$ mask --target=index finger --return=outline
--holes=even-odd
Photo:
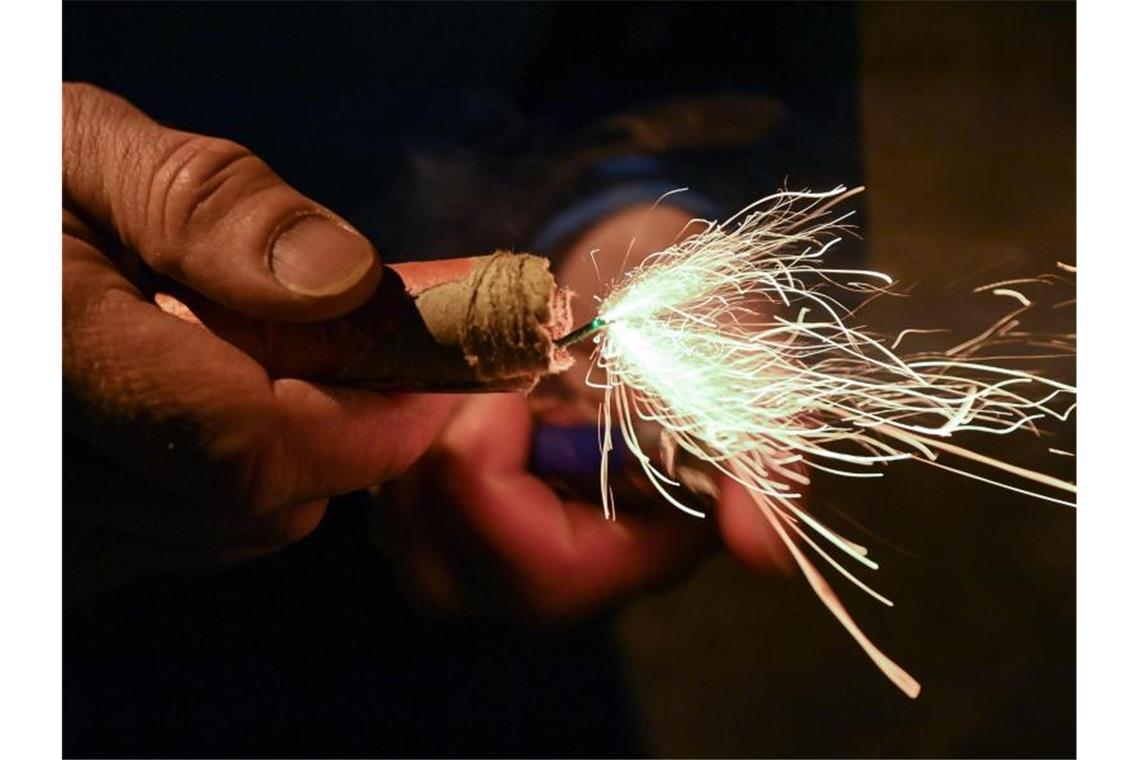
[[[666,510],[652,519],[606,520],[600,505],[577,501],[563,501],[548,485],[525,469],[532,420],[525,398],[515,393],[471,399],[442,437],[444,488],[448,491],[463,528],[488,548],[487,557],[518,584],[527,604],[545,616],[562,617],[591,610],[642,587],[667,580],[704,553],[706,546],[702,526]]]

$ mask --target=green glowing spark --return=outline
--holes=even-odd
[[[561,348],[565,348],[594,335],[605,327],[607,323],[601,317],[595,317],[593,320],[573,330],[561,338],[555,341],[555,345]]]
[[[835,297],[839,289],[870,297],[887,291],[893,280],[883,273],[826,266],[825,259],[851,214],[832,217],[833,206],[854,193],[841,188],[826,193],[782,192],[756,202],[723,224],[708,223],[705,230],[649,257],[620,280],[600,305],[597,318],[564,338],[568,343],[598,334],[594,363],[606,379],[589,383],[606,391],[602,415],[604,452],[611,449],[615,426],[657,490],[678,509],[703,517],[679,495],[672,473],[662,472],[638,446],[637,424],[655,423],[675,445],[747,487],[758,508],[781,537],[818,595],[881,669],[907,694],[917,695],[918,683],[867,640],[799,546],[801,541],[864,590],[889,606],[890,601],[865,585],[808,536],[810,530],[857,563],[875,569],[866,549],[825,527],[799,504],[808,468],[855,477],[880,477],[878,465],[901,460],[914,460],[1048,500],[1071,502],[935,461],[941,452],[1062,492],[1075,493],[1074,484],[997,461],[944,440],[967,429],[1001,435],[1036,428],[1043,420],[1065,421],[1075,407],[1076,387],[1005,366],[978,356],[980,349],[1026,339],[1015,318],[1032,304],[1020,292],[994,286],[993,294],[1014,299],[1019,308],[976,338],[941,353],[905,357],[895,352],[907,331],[900,332],[893,343],[851,324],[852,312]],[[607,517],[614,514],[608,483],[608,457],[603,457],[602,498]],[[1049,336],[1058,351],[1071,354],[1073,336]]]

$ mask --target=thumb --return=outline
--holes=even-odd
[[[288,186],[266,164],[237,143],[164,128],[124,100],[92,86],[65,83],[63,93],[63,200],[139,255],[151,269],[179,281],[216,302],[249,315],[271,320],[298,321],[322,320],[344,314],[362,304],[376,288],[381,274],[380,261],[370,243],[344,220]]]

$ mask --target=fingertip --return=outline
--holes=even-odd
[[[785,575],[794,575],[794,563],[773,527],[769,523],[746,488],[733,480],[725,480],[721,485],[716,517],[721,536],[728,551],[750,569],[763,574],[779,573]]]
[[[521,472],[529,455],[532,414],[525,395],[517,392],[507,393],[481,394],[465,399],[462,407],[444,433],[444,448],[462,453],[465,466],[471,469],[478,468],[488,472]]]
[[[327,512],[328,500],[323,499],[308,502],[293,508],[286,522],[285,531],[285,539],[288,544],[296,543],[306,538],[316,530]]]
[[[423,455],[447,424],[457,400],[455,395],[430,393],[383,393],[347,388],[337,388],[332,390],[343,407],[344,414],[354,419],[348,420],[345,431],[351,438],[360,441],[359,445],[365,458],[375,453],[375,461],[387,460],[379,479],[386,481],[402,474]]]
[[[663,512],[646,516],[606,519],[599,504],[576,501],[565,502],[566,529],[572,548],[570,553],[574,582],[567,587],[591,604],[604,604],[645,588],[665,588],[683,581],[715,547],[715,534],[705,522],[680,513]],[[662,510],[670,509],[664,505],[659,505]]]
[[[280,425],[281,444],[277,447],[283,459],[274,463],[278,469],[291,474],[292,498],[298,500],[344,493],[384,482],[402,473],[421,456],[446,422],[453,400],[446,395],[413,393],[385,394],[365,390],[321,385],[296,379],[282,379],[273,382],[274,413]]]
[[[303,321],[329,319],[345,315],[366,303],[379,285],[383,270],[379,256],[370,242],[347,223],[320,213],[306,213],[286,220],[271,242],[268,266],[275,281],[284,288],[283,313],[277,318]]]
[[[395,477],[406,470],[425,453],[428,448],[438,437],[450,418],[453,410],[458,401],[456,396],[447,394],[417,393],[402,393],[390,396],[388,400],[394,405],[399,422],[407,432],[403,454],[393,463],[394,471],[388,474],[387,479]],[[391,412],[381,412],[385,418],[391,417]]]

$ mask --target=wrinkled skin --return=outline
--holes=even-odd
[[[63,85],[63,384],[66,430],[89,449],[72,472],[97,473],[98,492],[65,503],[66,583],[86,592],[157,568],[209,566],[275,551],[312,533],[325,513],[330,497],[394,479],[427,453],[408,474],[394,482],[380,510],[381,537],[421,601],[439,610],[502,608],[527,619],[564,620],[587,614],[636,591],[682,577],[722,539],[745,563],[765,570],[785,560],[759,514],[739,489],[725,488],[714,519],[702,524],[656,504],[610,523],[592,500],[566,500],[525,468],[533,416],[524,396],[508,394],[465,398],[423,394],[382,394],[303,381],[361,348],[337,319],[367,301],[382,277],[379,258],[370,243],[335,214],[296,192],[246,149],[229,141],[164,128],[121,99],[88,85]],[[686,222],[678,210],[658,210],[646,227],[644,209],[632,209],[603,221],[578,241],[561,275],[583,295],[598,286],[582,247],[625,248],[633,232],[643,253],[671,242]],[[157,308],[154,295],[174,294],[231,339]]]
[[[379,259],[368,242],[334,214],[288,187],[260,160],[233,142],[165,129],[121,99],[90,86],[63,85],[63,380],[66,428],[100,454],[141,475],[136,485],[105,489],[115,497],[67,507],[68,544],[98,544],[98,554],[136,553],[138,562],[111,557],[124,575],[161,566],[194,566],[259,554],[299,540],[317,527],[329,497],[388,479],[412,464],[444,424],[453,399],[427,395],[383,395],[295,380],[339,352],[351,349],[334,319],[364,303],[380,281]],[[155,286],[209,310],[213,318],[250,337],[240,350],[207,330],[161,311],[150,297]],[[89,568],[69,562],[68,575],[83,581]]]

